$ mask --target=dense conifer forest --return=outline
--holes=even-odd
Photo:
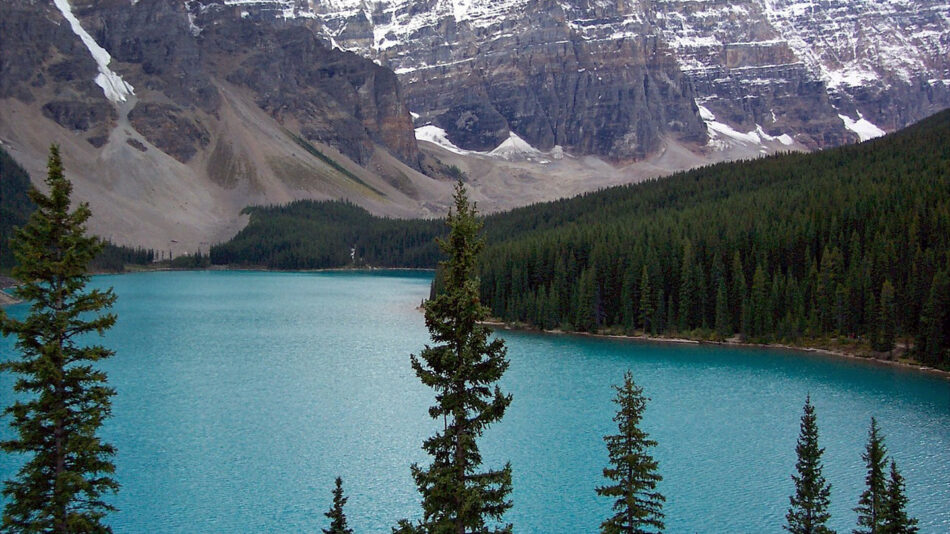
[[[486,248],[480,268],[482,297],[499,319],[545,328],[727,339],[738,335],[747,341],[767,342],[833,339],[888,352],[900,345],[916,345],[918,360],[946,368],[950,361],[950,111],[945,111],[901,132],[865,143],[809,154],[784,154],[747,162],[720,164],[632,186],[620,187],[485,217]],[[251,224],[232,241],[212,248],[211,261],[288,269],[370,265],[384,267],[434,267],[439,254],[431,239],[442,232],[441,222],[392,220],[371,216],[360,208],[342,202],[297,202],[283,207],[251,208]]]
[[[369,266],[419,268],[434,268],[441,256],[434,239],[446,232],[443,220],[402,220],[376,217],[359,207],[344,201],[298,201],[286,205],[248,208],[250,223],[236,237],[226,243],[213,246],[210,251],[211,264],[257,266],[278,269],[315,269],[351,266]]]
[[[483,299],[502,320],[569,330],[635,332],[728,338],[740,333],[744,339],[764,342],[822,338],[862,339],[879,352],[891,351],[897,341],[917,339],[918,358],[931,365],[947,366],[950,341],[950,257],[950,112],[943,112],[902,132],[874,141],[811,154],[787,154],[744,163],[716,165],[648,183],[614,189],[533,208],[539,218],[561,220],[552,228],[526,232],[512,239],[494,242],[486,249],[481,277]]]

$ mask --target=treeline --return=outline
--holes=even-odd
[[[16,263],[9,243],[13,233],[13,228],[24,225],[35,207],[27,194],[30,187],[30,178],[28,173],[0,146],[0,272],[8,272]]]
[[[919,359],[934,366],[950,366],[950,163],[950,112],[943,112],[899,133],[871,142],[810,154],[786,154],[749,162],[717,165],[642,184],[611,189],[563,201],[530,207],[530,214],[549,228],[521,233],[511,239],[493,240],[493,225],[509,222],[502,217],[487,222],[489,241],[480,270],[482,297],[499,319],[547,328],[728,338],[738,334],[748,340],[766,342],[835,337],[866,341],[879,351],[890,351],[900,339],[914,340]]]
[[[547,328],[725,339],[738,335],[747,341],[776,342],[839,340],[887,352],[899,345],[912,346],[922,362],[947,368],[950,361],[950,111],[945,111],[901,132],[871,142],[809,154],[786,154],[748,162],[720,164],[648,182],[522,208],[484,218],[487,247],[480,266],[482,297],[497,318]],[[440,255],[431,238],[442,235],[442,222],[378,218],[347,202],[301,202],[279,207],[251,208],[251,224],[230,242],[212,247],[211,263],[298,269],[352,266],[435,267]]]
[[[433,238],[445,233],[443,220],[405,220],[376,217],[359,207],[344,201],[298,201],[286,205],[248,208],[250,222],[238,235],[226,243],[212,246],[210,252],[211,264],[259,266],[277,269],[310,269],[358,266],[433,268],[441,256]]]
[[[156,255],[154,249],[147,249],[140,247],[132,247],[121,245],[117,245],[110,242],[106,241],[102,249],[90,263],[89,267],[92,272],[123,272],[128,265],[149,265],[153,263]]]

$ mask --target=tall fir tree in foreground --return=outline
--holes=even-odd
[[[613,483],[596,488],[597,495],[614,498],[613,509],[616,513],[601,524],[601,531],[606,534],[663,532],[664,527],[662,507],[665,497],[657,491],[656,487],[662,476],[657,473],[658,464],[649,453],[649,448],[657,446],[656,441],[649,439],[648,434],[639,428],[647,399],[640,388],[633,381],[632,375],[629,371],[624,374],[623,386],[614,386],[617,392],[614,402],[620,407],[613,420],[618,423],[619,434],[605,436],[609,457],[610,466],[603,470],[604,477]]]
[[[896,463],[892,460],[890,466],[890,476],[887,486],[887,494],[883,513],[884,517],[882,533],[887,534],[914,534],[918,532],[917,519],[908,517],[906,510],[908,499],[904,492],[904,480],[897,468]]]
[[[829,511],[831,486],[825,480],[822,474],[822,464],[821,459],[824,449],[818,446],[818,431],[815,410],[807,396],[800,426],[800,433],[796,447],[797,459],[796,465],[797,475],[792,475],[796,490],[794,495],[790,496],[790,507],[786,515],[787,523],[783,528],[794,534],[830,534],[834,532],[825,525],[830,518]]]
[[[853,530],[853,534],[879,534],[883,532],[884,516],[884,511],[886,500],[886,477],[885,472],[887,451],[875,418],[872,417],[866,450],[861,456],[867,466],[866,483],[866,488],[860,497],[858,504],[854,511],[858,513],[857,529]]]
[[[117,491],[113,464],[114,448],[100,439],[97,432],[111,412],[112,388],[108,387],[106,374],[95,367],[95,363],[114,354],[100,345],[83,345],[81,339],[92,333],[103,334],[117,320],[113,314],[101,313],[115,302],[113,291],[86,290],[88,264],[103,247],[98,239],[86,235],[85,224],[91,215],[88,205],[82,204],[70,212],[71,184],[64,176],[58,147],[50,147],[46,196],[34,188],[28,194],[37,207],[25,226],[17,231],[12,244],[18,265],[12,271],[19,284],[13,295],[31,304],[29,315],[22,322],[0,313],[0,326],[4,335],[16,335],[20,357],[0,364],[0,369],[17,375],[14,390],[20,398],[5,410],[18,437],[1,443],[4,452],[24,455],[25,463],[14,478],[5,482],[3,493],[7,500],[0,531],[14,533],[85,533],[112,532],[102,519],[114,508],[103,500],[105,495]]]
[[[341,478],[337,477],[335,481],[335,487],[333,491],[333,503],[331,509],[324,515],[331,521],[330,528],[322,530],[323,534],[353,534],[353,530],[348,527],[347,520],[343,509],[348,499],[344,495]]]
[[[423,519],[415,525],[403,519],[393,532],[434,534],[497,533],[511,532],[511,525],[502,524],[503,514],[510,508],[511,476],[510,464],[499,470],[479,471],[482,461],[476,440],[488,426],[502,418],[511,401],[511,396],[505,394],[495,385],[509,365],[503,340],[489,340],[492,331],[480,322],[488,318],[488,309],[480,303],[476,266],[477,257],[484,244],[477,234],[482,227],[460,181],[454,193],[454,209],[447,218],[450,235],[438,243],[449,259],[440,263],[443,290],[424,304],[426,325],[435,344],[411,357],[412,366],[421,381],[436,391],[436,404],[429,409],[430,417],[443,420],[444,430],[425,440],[423,447],[433,459],[428,467],[412,466],[412,475],[422,496]]]

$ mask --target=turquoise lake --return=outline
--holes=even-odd
[[[428,462],[420,444],[437,426],[426,414],[434,395],[413,375],[408,358],[429,340],[418,305],[428,294],[430,274],[403,272],[351,273],[171,272],[94,277],[93,286],[116,288],[118,321],[103,342],[118,353],[103,365],[118,393],[103,436],[118,447],[117,477],[123,488],[111,500],[121,511],[109,517],[116,533],[314,533],[325,527],[334,477],[343,476],[349,522],[357,533],[389,532],[398,519],[419,516],[419,497],[410,476],[410,462]],[[521,533],[594,533],[609,514],[610,502],[595,495],[607,457],[602,435],[615,432],[612,385],[629,369],[650,398],[642,427],[660,444],[653,451],[663,478],[667,532],[781,532],[792,484],[799,422],[806,393],[816,405],[826,478],[832,485],[832,528],[850,533],[865,473],[862,458],[870,417],[877,416],[889,451],[906,478],[910,513],[920,519],[921,533],[950,533],[950,380],[921,372],[871,363],[791,351],[668,344],[501,331],[512,364],[500,385],[515,398],[503,421],[488,430],[481,442],[486,466],[512,464],[514,479],[513,507],[506,517]],[[10,478],[18,459],[0,453],[0,478]],[[1,375],[0,404],[10,404],[12,376]],[[0,338],[0,359],[13,356],[13,340]],[[22,316],[26,307],[17,305],[7,312]],[[0,437],[12,436],[3,418]]]

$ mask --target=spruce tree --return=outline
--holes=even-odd
[[[683,247],[683,256],[681,266],[679,301],[679,331],[685,333],[692,329],[694,325],[694,309],[697,303],[697,287],[694,277],[693,252],[691,243],[687,240]]]
[[[860,497],[858,505],[854,510],[858,515],[857,523],[858,528],[853,530],[853,534],[878,534],[882,532],[884,516],[884,508],[886,500],[886,484],[884,471],[886,466],[886,450],[883,437],[880,433],[875,419],[872,416],[866,452],[861,455],[867,466],[866,488]]]
[[[333,491],[333,503],[331,509],[324,515],[331,521],[330,528],[321,530],[325,534],[353,534],[353,530],[348,527],[346,517],[343,509],[348,499],[344,496],[341,477],[337,477],[335,481],[335,487]]]
[[[732,328],[730,322],[730,318],[728,295],[726,284],[724,279],[720,278],[718,282],[718,287],[716,296],[715,313],[715,328],[716,332],[720,337],[725,338],[732,335]]]
[[[833,532],[825,524],[830,518],[829,508],[831,487],[825,480],[822,474],[822,464],[821,459],[824,449],[818,446],[818,431],[816,413],[808,395],[805,404],[800,426],[800,433],[796,447],[797,459],[796,467],[797,475],[792,475],[796,490],[794,495],[790,496],[790,507],[786,515],[787,523],[785,530],[795,534],[829,534]]]
[[[944,270],[937,272],[933,279],[928,297],[922,309],[920,320],[920,326],[915,345],[917,357],[925,363],[932,365],[944,365],[948,363],[944,356],[950,339],[950,273]]]
[[[885,280],[882,286],[879,302],[878,331],[873,348],[879,352],[889,352],[893,350],[895,345],[895,341],[896,319],[894,287],[889,280]]]
[[[640,291],[639,320],[645,335],[656,334],[656,327],[654,317],[654,298],[647,266],[645,264],[642,269]]]
[[[890,467],[890,477],[887,485],[886,498],[883,514],[884,514],[882,534],[915,534],[919,531],[917,527],[918,519],[907,517],[906,508],[908,500],[904,492],[904,480],[896,467],[896,463],[892,459]]]
[[[664,527],[662,507],[665,497],[656,490],[657,483],[663,479],[657,472],[658,464],[649,453],[648,449],[656,446],[656,442],[650,439],[648,434],[639,428],[647,399],[642,389],[634,383],[632,375],[629,371],[624,374],[623,386],[614,386],[617,392],[614,402],[620,407],[613,420],[618,423],[619,434],[604,436],[608,451],[610,466],[603,470],[604,477],[613,483],[596,488],[597,495],[614,498],[613,509],[616,513],[601,524],[601,531],[606,534],[663,532]]]
[[[478,471],[482,460],[476,441],[487,427],[502,418],[511,401],[511,395],[503,394],[496,384],[508,367],[504,342],[498,339],[489,340],[492,331],[481,323],[489,314],[479,299],[479,283],[476,277],[476,260],[484,244],[478,235],[481,225],[474,206],[469,203],[464,186],[459,181],[454,194],[455,208],[448,216],[449,236],[438,243],[449,259],[440,264],[444,291],[424,304],[426,324],[435,346],[427,345],[419,355],[411,357],[412,367],[423,383],[436,391],[436,404],[428,410],[432,419],[443,419],[445,429],[424,441],[423,448],[433,457],[429,467],[412,466],[412,475],[422,496],[423,519],[414,525],[404,519],[394,531],[427,533],[503,533],[511,531],[511,525],[500,524],[506,510],[510,509],[511,475],[510,464],[498,470]]]
[[[107,386],[107,375],[94,364],[114,353],[99,345],[83,345],[83,339],[94,333],[101,335],[116,322],[115,315],[101,312],[115,302],[113,291],[86,290],[88,264],[103,247],[99,239],[86,235],[85,224],[91,214],[85,203],[70,211],[71,184],[64,176],[58,147],[50,148],[46,195],[33,188],[28,195],[37,206],[26,225],[17,231],[12,244],[18,264],[12,274],[21,283],[13,294],[30,304],[30,313],[23,322],[0,313],[0,326],[4,335],[16,335],[20,357],[0,364],[0,369],[17,375],[13,390],[21,397],[5,410],[18,436],[1,444],[4,452],[24,455],[25,462],[13,479],[5,482],[3,493],[7,500],[0,530],[13,533],[48,532],[111,532],[102,520],[114,508],[103,500],[104,495],[118,490],[112,459],[116,450],[96,435],[105,418],[110,417],[113,389]]]

